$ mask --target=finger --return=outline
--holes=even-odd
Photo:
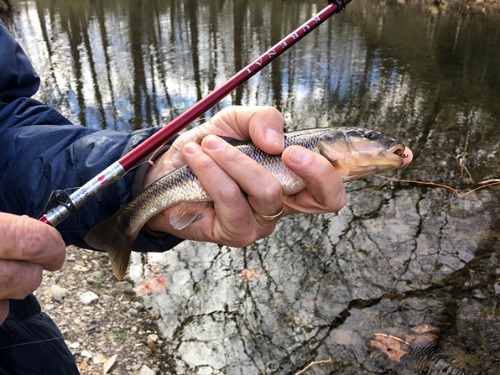
[[[194,143],[187,143],[183,149],[183,153],[188,165],[198,178],[203,188],[210,198],[216,203],[221,202],[219,209],[219,213],[229,218],[231,214],[230,209],[236,207],[242,206],[243,208],[247,208],[247,213],[252,213],[240,188],[234,180],[208,155],[203,152],[201,146]]]
[[[217,124],[224,124],[228,127],[236,130],[238,134],[239,139],[250,140],[260,149],[270,154],[278,154],[282,152],[284,148],[284,134],[283,130],[284,124],[284,120],[282,115],[276,108],[264,106],[233,106],[225,109],[218,113],[210,122],[215,126],[223,127]]]
[[[285,203],[295,210],[306,213],[337,212],[345,205],[347,198],[346,192],[342,181],[342,177],[345,172],[337,169],[324,157],[316,153],[299,146],[289,146],[283,153],[282,157],[284,164],[305,181],[306,189],[298,194],[285,198]]]
[[[200,145],[189,143],[183,148],[183,153],[188,165],[197,176],[203,188],[214,203],[214,208],[211,216],[206,216],[188,227],[192,234],[209,241],[237,247],[246,246],[268,233],[271,229],[265,229],[256,222],[253,214],[253,210],[239,186],[211,157],[203,152]]]
[[[283,206],[282,191],[282,187],[276,178],[264,167],[240,151],[236,148],[231,146],[217,136],[211,135],[205,138],[201,145],[203,150],[238,184],[239,188],[245,192],[250,205],[256,213],[268,216],[274,215],[282,210]]]
[[[282,115],[276,108],[270,107],[260,107],[255,113],[250,120],[249,127],[250,138],[255,145],[260,149],[270,154],[278,154],[283,152],[285,142],[283,129],[284,125],[284,120]]]
[[[0,325],[3,324],[9,313],[9,301],[7,300],[0,300]]]
[[[279,154],[284,150],[283,117],[279,111],[273,107],[253,106],[232,106],[223,109],[204,124],[196,127],[180,135],[171,146],[168,151],[155,161],[155,166],[149,169],[144,180],[144,187],[148,186],[162,176],[168,171],[176,169],[185,164],[185,160],[182,157],[181,151],[186,144],[190,142],[198,142],[207,135],[212,134],[223,135],[230,138],[252,141],[259,148],[270,154]]]
[[[23,299],[37,289],[42,281],[43,268],[39,264],[22,261],[6,261],[2,260],[0,263],[0,300],[11,299]]]
[[[2,240],[0,243],[0,259],[9,260],[22,260],[40,264],[45,269],[53,271],[59,269],[65,261],[65,244],[58,231],[54,228],[37,220],[25,216],[21,216],[2,213],[0,216],[0,231],[2,234]]]

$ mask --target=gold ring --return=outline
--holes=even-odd
[[[284,213],[285,207],[283,206],[279,213],[278,213],[274,215],[264,215],[260,214],[258,215],[262,220],[267,221],[273,221],[280,218],[280,216]]]

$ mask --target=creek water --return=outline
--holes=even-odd
[[[168,290],[144,296],[148,304],[161,315],[160,324],[174,354],[175,370],[177,374],[294,374],[315,361],[306,374],[497,374],[500,370],[500,188],[491,186],[461,198],[444,188],[370,178],[348,184],[349,204],[338,214],[292,216],[280,221],[276,233],[246,248],[220,248],[212,244],[185,242],[164,254],[135,254],[131,271],[136,281],[162,276],[168,280]],[[431,13],[410,2],[356,0],[206,114],[206,118],[229,104],[275,105],[285,114],[287,130],[321,126],[361,126],[377,129],[403,141],[416,154],[413,163],[399,174],[399,178],[448,184],[464,192],[487,180],[500,178],[500,31],[498,18]],[[71,120],[89,127],[127,131],[165,124],[222,83],[326,5],[321,1],[221,0],[133,0],[95,1],[42,0],[34,1],[12,1],[13,11],[2,17],[31,58],[43,81],[37,98],[56,107]]]

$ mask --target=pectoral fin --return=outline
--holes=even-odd
[[[211,205],[209,202],[197,202],[193,203],[183,203],[176,206],[172,211],[169,218],[170,223],[174,229],[179,230],[184,229],[191,224],[199,220],[203,217],[203,213],[206,208]]]

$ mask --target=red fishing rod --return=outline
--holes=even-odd
[[[57,198],[58,205],[40,217],[39,220],[55,227],[66,219],[85,203],[107,187],[107,186],[123,177],[130,170],[149,155],[171,139],[184,128],[194,121],[242,84],[287,50],[334,14],[340,12],[352,0],[329,0],[329,5],[275,45],[204,98],[199,101],[156,133],[100,173],[72,194]]]

